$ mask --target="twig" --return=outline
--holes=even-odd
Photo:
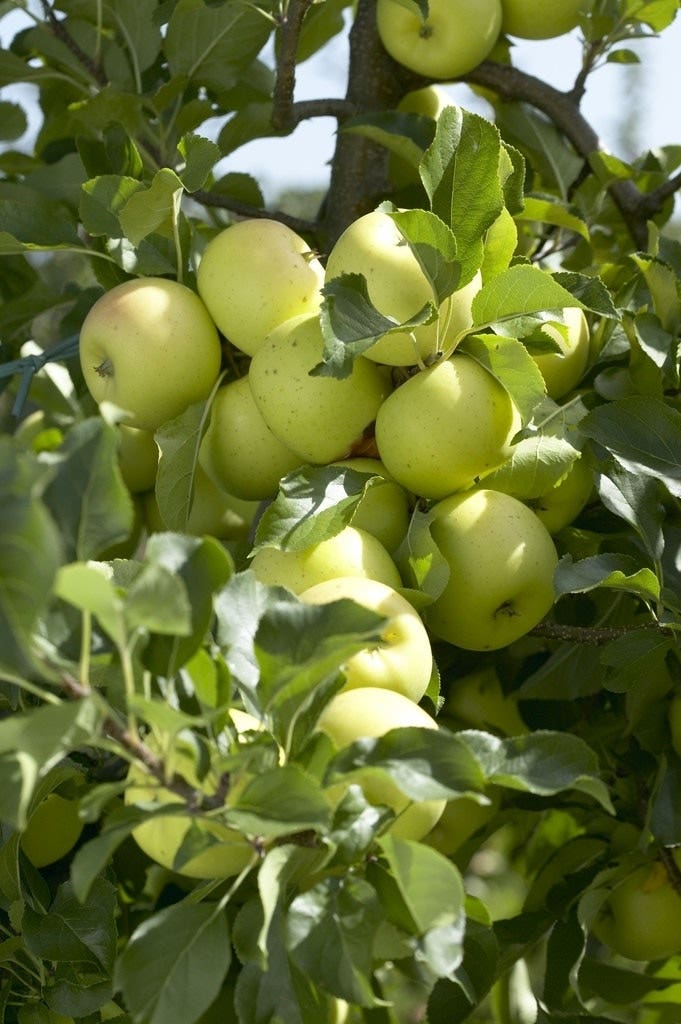
[[[532,629],[529,635],[540,637],[545,639],[594,645],[601,645],[620,638],[625,635],[637,631],[654,629],[664,633],[668,631],[654,622],[644,625],[601,627],[588,627],[574,626],[548,622],[542,622]]]
[[[204,205],[224,209],[243,217],[271,218],[289,226],[294,230],[302,234],[313,232],[317,226],[314,222],[290,215],[282,211],[274,211],[248,204],[228,195],[204,190],[197,190],[191,193],[191,198]]]
[[[47,0],[41,0],[41,5],[52,34],[62,42],[95,80],[99,86],[104,87],[108,84],[108,79],[101,66],[88,55],[73,38],[63,23],[57,19]]]

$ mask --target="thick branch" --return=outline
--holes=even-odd
[[[292,113],[295,85],[296,61],[300,32],[305,15],[313,0],[289,0],[287,7],[279,28],[278,41],[277,72],[273,95],[273,109],[271,123],[276,130],[290,131],[293,126]]]

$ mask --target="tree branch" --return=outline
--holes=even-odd
[[[63,22],[59,21],[50,6],[48,0],[41,0],[41,4],[45,18],[53,35],[64,44],[83,67],[94,79],[101,88],[105,87],[108,83],[107,77],[100,65],[94,61],[79,45],[73,38]]]
[[[295,231],[303,235],[313,233],[317,227],[316,223],[290,215],[282,211],[270,210],[260,207],[253,206],[228,195],[204,190],[197,190],[191,194],[191,198],[203,205],[227,210],[242,217],[253,218],[271,218],[289,226]]]
[[[586,627],[566,625],[549,622],[542,622],[532,629],[529,634],[541,638],[566,642],[594,645],[598,646],[620,638],[625,635],[637,631],[654,629],[663,632],[668,632],[665,628],[655,623],[644,625],[602,627]]]
[[[304,18],[314,0],[289,0],[286,10],[279,27],[279,44],[277,60],[277,69],[273,95],[273,108],[271,120],[272,126],[279,131],[290,131],[294,124],[292,117],[296,70],[296,61],[300,32]]]

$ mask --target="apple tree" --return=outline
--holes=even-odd
[[[14,0],[0,3],[0,23],[16,25],[0,66],[0,113],[0,1024],[413,1024],[677,1024],[681,1016],[681,407],[680,403],[681,247],[674,200],[681,186],[681,141],[631,158],[605,151],[581,107],[587,85],[603,64],[654,63],[657,44],[679,13],[679,0],[393,0],[250,2],[239,0]],[[267,204],[258,180],[233,168],[252,139],[287,139],[304,120],[335,118],[335,146],[322,201]],[[583,55],[566,92],[518,68],[513,39],[554,37],[574,31]],[[295,72],[348,29],[346,96],[299,99]],[[465,84],[472,103],[453,103],[445,83]],[[23,144],[30,110],[38,125],[30,146]]]

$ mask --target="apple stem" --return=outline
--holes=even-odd
[[[97,374],[102,377],[114,377],[114,368],[110,358],[105,358],[99,365],[94,368]]]

